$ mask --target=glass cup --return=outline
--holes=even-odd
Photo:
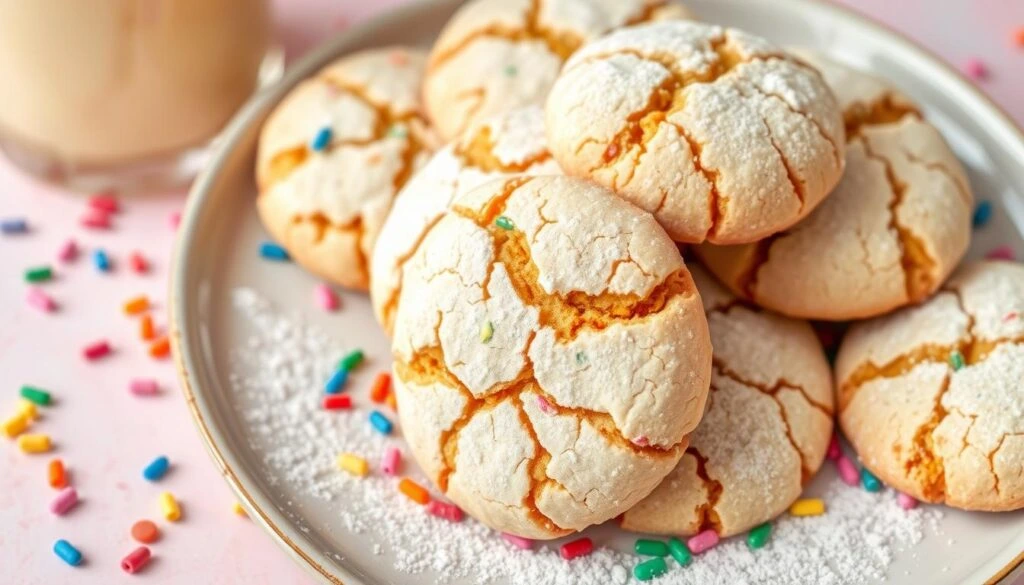
[[[209,143],[260,84],[280,75],[282,64],[280,52],[271,49],[270,8],[268,0],[0,0],[0,141],[0,147],[17,166],[44,179],[80,190],[135,190],[179,185],[191,179],[202,163]]]

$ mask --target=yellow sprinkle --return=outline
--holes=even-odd
[[[125,314],[132,315],[138,314],[148,309],[149,307],[149,301],[147,296],[143,295],[141,296],[130,299],[124,303],[123,308]]]
[[[481,342],[486,343],[492,339],[494,330],[493,325],[489,320],[482,326],[480,334],[480,338]]]
[[[178,521],[181,517],[181,510],[179,504],[171,493],[167,492],[162,492],[159,497],[159,502],[164,518],[172,522]]]
[[[29,419],[21,412],[20,412],[5,421],[2,426],[3,434],[9,438],[14,438],[26,430],[29,425]]]
[[[51,448],[51,441],[49,436],[44,434],[26,434],[18,436],[18,446],[23,452],[30,453],[41,453],[48,452]]]
[[[789,509],[789,513],[794,516],[817,516],[825,513],[825,504],[823,500],[819,499],[801,499],[794,502]]]
[[[245,509],[240,503],[236,501],[231,508],[236,515],[244,517],[249,517]]]
[[[365,476],[368,472],[368,462],[364,459],[352,454],[347,453],[343,453],[338,456],[337,463],[340,468],[356,476]]]
[[[35,404],[27,400],[23,400],[19,402],[18,415],[23,416],[30,420],[38,419],[38,411]]]

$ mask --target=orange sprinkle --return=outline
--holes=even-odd
[[[165,335],[152,343],[149,348],[149,355],[155,358],[161,358],[169,355],[170,349],[169,340]]]
[[[160,534],[158,528],[152,521],[146,520],[140,520],[133,525],[131,529],[131,534],[134,539],[142,543],[149,544],[158,540]]]
[[[57,489],[61,489],[67,486],[67,479],[64,465],[60,459],[54,459],[50,461],[48,468],[48,482],[50,486]]]
[[[144,340],[150,340],[154,338],[155,332],[153,321],[151,316],[147,314],[143,316],[140,325],[140,337]]]
[[[135,315],[141,313],[149,308],[149,299],[144,295],[127,300],[122,307],[126,315]]]
[[[1022,26],[1017,28],[1014,34],[1014,40],[1015,44],[1019,47],[1024,47],[1024,26]]]
[[[394,411],[397,412],[398,408],[397,405],[397,401],[393,392],[392,392],[387,395],[385,400],[386,404]]]
[[[424,505],[430,502],[430,496],[427,490],[415,482],[407,478],[403,478],[398,485],[399,491],[415,502]]]
[[[373,402],[378,403],[383,403],[391,393],[390,391],[391,377],[389,373],[385,372],[381,372],[376,377],[370,391],[370,397]]]

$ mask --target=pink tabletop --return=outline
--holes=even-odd
[[[26,455],[5,439],[0,461],[0,580],[15,583],[111,583],[129,580],[119,568],[120,559],[137,546],[128,533],[134,521],[148,517],[160,526],[163,538],[151,546],[155,558],[138,578],[150,583],[246,583],[250,585],[312,582],[255,524],[232,513],[233,496],[208,457],[190,419],[169,360],[151,359],[137,334],[138,320],[123,315],[122,301],[144,293],[155,302],[154,315],[160,330],[166,330],[166,277],[174,234],[167,218],[183,206],[184,193],[124,199],[112,231],[87,231],[76,224],[86,206],[85,199],[32,181],[2,161],[0,165],[0,217],[26,217],[32,229],[25,235],[0,237],[0,266],[10,284],[0,287],[0,370],[7,392],[0,402],[0,419],[15,409],[17,389],[24,383],[51,390],[56,399],[32,429],[53,436],[56,450],[47,455]],[[943,3],[940,11],[931,0],[842,0],[846,3],[903,31],[957,65],[976,57],[987,64],[992,74],[980,84],[1020,122],[1024,122],[1024,49],[1012,45],[1013,30],[1024,25],[1024,3],[1017,0],[958,0]],[[402,1],[276,0],[282,41],[291,59],[338,30]],[[56,492],[46,484],[47,462],[55,456],[64,460],[82,501],[64,517],[53,516],[47,509]],[[43,287],[60,305],[59,311],[47,315],[25,304],[25,286],[17,282],[26,267],[50,263],[56,268],[56,279]],[[73,569],[59,561],[50,550],[58,537],[77,545],[87,561]],[[184,517],[176,524],[162,520],[157,499],[161,491],[171,491],[181,502]],[[157,455],[167,455],[173,464],[168,475],[157,484],[142,480],[142,468]],[[156,378],[162,387],[159,396],[140,398],[129,394],[128,383],[135,377]],[[114,353],[92,364],[80,355],[82,346],[97,339],[109,339]],[[73,236],[84,251],[74,263],[60,263],[56,257],[60,245]],[[90,254],[101,246],[114,260],[114,270],[104,275],[93,267]],[[135,274],[128,266],[128,255],[138,249],[153,265],[146,275]]]

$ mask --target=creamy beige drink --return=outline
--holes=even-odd
[[[156,157],[169,156],[212,138],[257,86],[260,67],[269,43],[269,8],[264,0],[0,0],[0,129],[6,150],[28,152],[68,168],[110,168]]]

